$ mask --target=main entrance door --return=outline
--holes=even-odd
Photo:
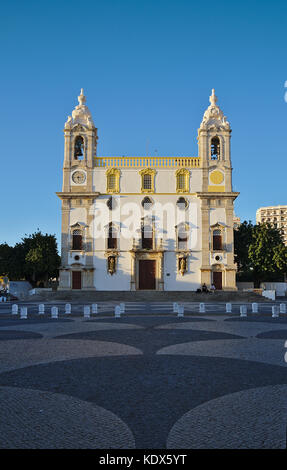
[[[156,260],[139,260],[139,289],[148,290],[155,290],[156,288]]]
[[[222,272],[213,272],[213,282],[215,286],[216,290],[222,290]]]
[[[81,271],[72,271],[72,289],[81,289],[82,280],[81,277]]]

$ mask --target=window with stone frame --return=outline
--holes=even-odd
[[[184,168],[183,168],[176,170],[176,191],[179,193],[187,193],[189,190],[189,178],[190,174],[188,169]]]
[[[152,189],[152,176],[149,174],[144,174],[143,177],[143,189],[149,190]]]
[[[109,249],[117,249],[118,247],[118,232],[116,227],[111,223],[110,223],[108,228],[107,247]]]
[[[222,233],[220,229],[217,229],[213,230],[213,249],[214,251],[218,250],[222,250],[223,248],[222,237]]]
[[[76,250],[81,251],[83,247],[83,243],[82,230],[76,229],[72,231],[72,250]]]
[[[153,227],[151,224],[145,223],[142,226],[141,231],[142,249],[153,249]]]
[[[180,224],[177,228],[177,249],[180,250],[187,250],[188,248],[188,246],[189,234],[187,225],[183,223],[184,224]]]

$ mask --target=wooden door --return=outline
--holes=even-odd
[[[82,285],[82,280],[81,273],[82,275],[81,271],[72,271],[72,289],[81,289]]]
[[[216,290],[222,290],[222,272],[213,272],[213,282],[215,286]]]
[[[139,289],[148,290],[155,290],[156,288],[156,260],[139,260]]]

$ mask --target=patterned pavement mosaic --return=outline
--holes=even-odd
[[[34,307],[27,321],[11,315],[8,306],[0,307],[0,448],[34,448],[156,449],[233,448],[286,448],[287,404],[287,371],[285,357],[287,350],[287,316],[272,319],[267,311],[240,319],[238,313],[228,314],[216,307],[214,313],[201,314],[194,312],[186,313],[183,318],[178,318],[168,308],[146,313],[123,314],[118,320],[107,311],[87,320],[77,314],[68,318],[61,312],[59,320],[50,320],[48,313],[39,318]]]

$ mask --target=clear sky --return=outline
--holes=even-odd
[[[241,192],[235,207],[237,216],[255,221],[256,208],[266,205],[287,204],[286,189],[286,151],[287,105],[284,99],[287,76],[287,0],[234,1],[150,0],[22,1],[5,0],[1,5],[0,31],[1,41],[1,125],[0,166],[2,205],[0,228],[0,242],[15,243],[38,228],[44,232],[55,233],[60,239],[61,221],[60,201],[54,193],[61,190],[64,140],[62,131],[67,117],[77,103],[77,97],[82,86],[99,135],[98,155],[145,155],[147,151],[152,155],[197,155],[197,132],[211,92],[214,87],[219,103],[232,127],[233,190]]]

